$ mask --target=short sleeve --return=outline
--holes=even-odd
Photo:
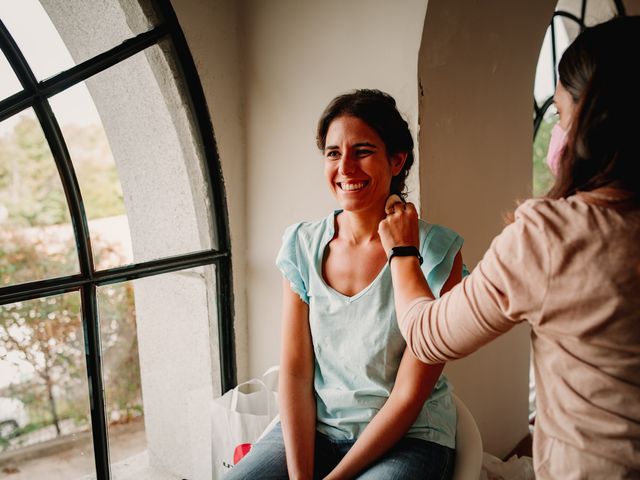
[[[436,297],[440,297],[442,288],[450,276],[453,264],[456,256],[462,247],[463,241],[462,237],[452,230],[438,225],[432,225],[422,242],[421,251],[424,261],[422,267],[423,272],[432,291]]]
[[[305,281],[304,270],[304,265],[305,259],[301,252],[298,239],[298,234],[301,224],[295,224],[287,228],[283,234],[281,247],[276,259],[276,265],[283,275],[289,282],[292,290],[299,295],[302,300],[308,305],[309,301],[307,285]]]

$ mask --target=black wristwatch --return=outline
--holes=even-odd
[[[388,254],[388,258],[389,264],[394,256],[400,256],[404,257],[409,256],[414,256],[418,258],[420,266],[423,262],[423,258],[420,253],[418,249],[414,246],[400,246],[391,248]]]

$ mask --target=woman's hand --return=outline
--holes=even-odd
[[[380,222],[378,230],[384,250],[388,253],[391,248],[398,246],[414,246],[419,248],[419,234],[418,215],[415,206],[411,203],[404,203],[400,201],[386,207],[387,217]]]

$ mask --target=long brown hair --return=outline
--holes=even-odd
[[[559,64],[559,76],[561,84],[569,91],[577,105],[568,135],[567,145],[560,160],[557,178],[547,197],[555,199],[564,198],[580,192],[587,192],[606,187],[612,191],[618,191],[628,204],[640,205],[640,17],[620,17],[584,30],[566,50]]]

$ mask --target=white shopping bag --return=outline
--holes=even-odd
[[[250,380],[239,385],[211,403],[212,430],[212,454],[214,479],[221,479],[225,473],[235,465],[250,449],[252,445],[256,442],[278,413],[277,381],[278,367],[267,370],[262,378]]]

